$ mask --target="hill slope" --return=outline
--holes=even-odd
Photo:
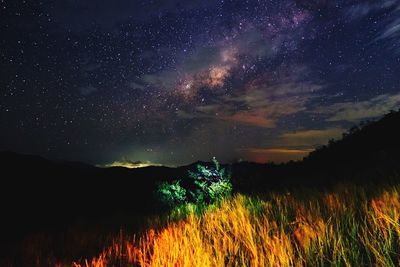
[[[364,123],[359,127],[355,126],[346,133],[343,134],[343,138],[339,140],[332,140],[326,145],[321,147],[310,153],[310,155],[301,161],[297,162],[291,162],[279,165],[271,164],[240,163],[232,165],[232,170],[234,175],[236,188],[242,191],[248,192],[257,191],[264,191],[273,188],[291,186],[323,186],[333,184],[339,181],[347,181],[351,180],[360,182],[379,181],[384,177],[390,178],[400,172],[400,111],[387,114],[379,120],[374,122]]]

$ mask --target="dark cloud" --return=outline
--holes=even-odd
[[[79,89],[82,95],[86,96],[93,93],[97,91],[97,88],[93,86],[85,86],[87,87],[82,87]]]
[[[382,94],[366,100],[361,101],[349,102],[340,102],[325,106],[319,107],[313,112],[315,112],[320,114],[327,115],[327,120],[332,122],[339,121],[343,121],[358,122],[362,120],[367,119],[375,118],[387,113],[392,110],[397,110],[400,105],[400,94]]]
[[[323,89],[323,85],[307,80],[303,79],[310,75],[310,71],[307,67],[301,66],[297,66],[289,70],[277,72],[265,72],[262,76],[249,81],[243,85],[243,89],[233,94],[217,96],[208,104],[199,105],[193,109],[185,111],[181,110],[176,114],[182,118],[198,118],[202,119],[206,118],[216,120],[228,121],[233,123],[266,128],[275,128],[278,120],[283,117],[305,111],[309,102],[315,98],[315,94]]]
[[[287,162],[291,160],[300,160],[309,154],[313,149],[298,149],[276,148],[251,148],[244,151],[247,155],[247,157],[253,161],[261,163],[272,162],[278,163]]]

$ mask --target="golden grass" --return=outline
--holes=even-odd
[[[262,198],[237,195],[218,204],[207,208],[198,216],[191,206],[185,208],[186,217],[178,221],[172,221],[159,230],[149,229],[141,238],[129,237],[119,237],[96,258],[75,262],[71,266],[98,266],[194,266],[367,266],[400,266],[400,187],[393,185],[370,197],[365,189],[349,186],[336,189],[334,192],[301,192],[297,196],[287,193],[272,193]]]

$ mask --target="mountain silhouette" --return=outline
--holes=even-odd
[[[330,140],[328,144],[316,149],[301,161],[281,164],[259,164],[246,162],[234,164],[232,168],[237,189],[250,193],[256,191],[264,191],[273,188],[279,188],[291,186],[322,186],[333,185],[339,182],[378,182],[384,179],[397,179],[400,169],[400,111],[391,111],[379,120],[363,122],[358,126],[354,126],[347,132],[343,134],[341,140]]]

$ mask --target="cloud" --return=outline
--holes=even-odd
[[[239,112],[233,115],[229,116],[225,116],[220,119],[231,121],[238,123],[242,123],[245,124],[250,125],[267,128],[274,128],[275,126],[275,121],[272,119],[267,118],[262,112],[254,111],[256,112]]]
[[[251,90],[253,91],[248,91],[243,95],[235,97],[225,97],[225,104],[232,106],[244,106],[248,109],[235,111],[227,116],[220,116],[224,119],[228,119],[239,123],[243,123],[251,125],[270,128],[275,127],[275,121],[281,117],[300,112],[306,110],[305,104],[307,101],[307,97],[301,96],[290,96],[286,95],[280,98],[275,98],[262,90]]]
[[[345,130],[341,128],[330,128],[326,129],[316,129],[285,133],[278,136],[268,145],[269,147],[254,148],[244,149],[245,152],[248,158],[257,162],[266,162],[273,161],[277,163],[284,162],[291,160],[300,160],[306,156],[318,146],[325,144],[332,138],[339,138]]]
[[[237,90],[235,93],[215,96],[212,103],[193,107],[189,110],[177,112],[178,117],[188,119],[188,118],[209,119],[229,121],[234,123],[265,128],[274,128],[276,125],[276,121],[283,117],[301,112],[307,110],[307,103],[315,97],[315,93],[325,87],[320,84],[311,82],[310,80],[304,81],[308,76],[309,72],[308,68],[296,66],[292,69],[280,72],[278,80],[275,75],[270,73],[266,73],[257,79],[249,81],[241,90]]]
[[[245,150],[248,158],[253,161],[261,163],[272,162],[278,163],[287,162],[291,160],[300,160],[309,154],[313,149],[299,149],[277,148],[251,148]]]
[[[348,102],[336,103],[332,105],[328,106],[319,107],[312,111],[314,113],[321,114],[327,116],[327,121],[335,122],[336,121],[344,121],[355,122],[359,121],[363,119],[367,119],[381,116],[391,110],[397,110],[400,106],[400,93],[398,94],[384,94],[371,98],[371,99],[358,102]]]
[[[356,20],[361,19],[374,12],[384,9],[386,9],[394,7],[397,5],[397,0],[383,0],[381,1],[359,1],[358,3],[354,4],[355,3],[350,4],[347,8],[343,9],[344,14],[348,19],[352,20]]]
[[[266,72],[261,76],[251,81],[247,85],[247,90],[261,90],[272,98],[283,98],[289,96],[303,96],[307,95],[310,96],[324,88],[325,85],[313,79],[313,72],[308,67],[299,65],[293,65],[290,67],[282,65],[271,72]]]
[[[374,8],[372,8],[371,4],[367,3],[361,3],[350,6],[347,10],[346,8],[344,12],[346,16],[347,17],[352,20],[356,20],[362,18],[370,13],[370,11]]]
[[[160,89],[169,89],[173,87],[175,87],[178,82],[178,80],[177,73],[174,71],[167,70],[154,74],[145,74],[140,77],[140,79],[136,79],[136,84],[140,84],[144,87],[152,87]]]
[[[309,129],[292,132],[288,132],[280,134],[272,134],[273,138],[271,138],[261,146],[250,146],[250,148],[242,149],[237,149],[241,152],[244,153],[247,159],[261,163],[274,161],[276,163],[286,162],[292,160],[301,160],[317,147],[328,142],[331,138],[338,139],[345,130],[341,128],[327,128],[325,129]]]
[[[222,96],[216,99],[217,103],[195,107],[193,111],[178,111],[177,114],[179,118],[204,118],[234,122],[234,123],[267,128],[274,128],[276,120],[283,116],[292,114],[306,110],[305,104],[307,100],[307,97],[291,96],[286,96],[279,99],[270,98],[264,91],[260,90],[247,91],[243,95],[235,96]]]
[[[282,134],[279,138],[280,142],[286,146],[306,147],[313,148],[320,145],[325,144],[331,139],[336,139],[342,136],[340,135],[346,131],[342,128],[329,128],[327,129],[317,129],[305,130],[287,133]]]
[[[98,89],[95,87],[91,85],[90,86],[82,87],[79,88],[80,93],[84,96],[90,95],[91,94],[97,91]]]
[[[397,0],[391,0],[369,1],[365,0],[363,1],[357,1],[353,3],[350,0],[349,4],[342,9],[342,14],[346,20],[353,21],[364,20],[368,24],[372,20],[374,20],[374,29],[376,34],[369,43],[370,44],[382,41],[389,41],[389,43],[385,43],[379,44],[388,49],[392,50],[396,53],[400,53],[400,49],[397,45],[400,34],[400,7]]]
[[[140,81],[137,82],[133,81],[128,84],[131,89],[133,89],[142,90],[146,88],[146,84],[142,84],[144,83]]]
[[[381,1],[367,1],[361,2],[357,4],[350,5],[344,12],[346,19],[351,20],[357,20],[374,16],[378,16],[376,28],[378,29],[376,37],[370,43],[378,42],[384,40],[388,40],[395,45],[391,46],[391,45],[386,46],[391,49],[395,50],[396,53],[400,53],[400,50],[397,45],[396,45],[400,36],[400,8],[397,0],[385,0]],[[380,13],[385,12],[385,16],[381,17]]]
[[[400,18],[397,18],[390,23],[386,25],[386,26],[376,40],[387,39],[394,39],[398,40],[398,39],[400,36]]]

